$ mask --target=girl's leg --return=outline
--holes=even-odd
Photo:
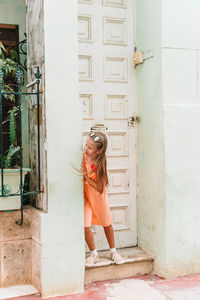
[[[89,267],[94,265],[99,259],[97,251],[95,248],[95,245],[94,238],[93,234],[91,230],[91,227],[84,227],[85,233],[85,239],[88,246],[91,252],[91,254],[85,261],[85,266]]]
[[[110,247],[110,254],[111,258],[116,264],[120,264],[124,263],[124,261],[120,254],[117,252],[115,248],[114,233],[112,225],[111,225],[107,227],[104,227],[104,229],[107,240]]]
[[[95,246],[94,238],[93,234],[91,230],[91,227],[84,227],[85,233],[85,239],[88,246],[91,252],[92,251],[96,249]]]
[[[114,233],[112,225],[109,226],[105,227],[104,226],[104,231],[109,245],[111,249],[114,248],[115,248]]]

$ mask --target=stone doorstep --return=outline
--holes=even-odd
[[[24,285],[12,286],[4,288],[0,288],[0,299],[6,299],[20,297],[25,296],[38,294],[39,293],[38,291],[33,285],[29,284],[30,285]]]
[[[113,279],[119,279],[128,277],[141,275],[148,274],[152,273],[153,269],[153,257],[139,247],[132,247],[130,248],[118,249],[117,251],[122,255],[124,259],[124,263],[119,265],[115,264],[109,257],[110,253],[109,251],[103,251],[99,252],[99,256],[100,260],[94,266],[90,267],[86,267],[85,272],[85,285],[95,281],[99,281]]]

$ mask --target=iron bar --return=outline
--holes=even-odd
[[[27,56],[27,52],[23,49],[23,46],[27,43],[27,39],[25,38],[25,39],[9,47],[12,48],[17,49],[15,48],[19,47],[19,55],[23,55]],[[21,64],[20,61],[18,62],[21,67],[26,71],[27,71],[27,58],[25,58],[24,63],[25,64]],[[24,32],[25,36],[26,37],[26,35]]]
[[[4,74],[0,67],[0,144],[1,142],[0,146],[1,152],[0,150],[1,156],[1,188],[1,196],[4,196],[4,177],[3,173],[4,161],[3,156],[4,158],[3,141],[3,113],[2,108],[3,110],[2,101],[2,90],[1,85],[3,81],[3,76]]]
[[[18,95],[17,93],[18,98],[19,116],[19,138],[20,156],[20,188],[21,206],[21,218],[20,222],[17,222],[19,226],[23,224],[23,173],[22,169],[23,163],[22,144],[22,125],[21,108],[21,98],[20,87],[21,83],[22,73],[19,67],[16,73],[17,80],[18,86]]]
[[[38,136],[37,135],[38,141],[38,189],[40,190],[41,186],[40,188],[40,127],[39,125],[40,121],[39,123],[40,117],[40,111],[39,94],[39,88],[41,75],[39,69],[39,67],[37,67],[37,70],[35,74],[37,89],[36,88],[37,94],[37,126],[38,124],[37,128]]]
[[[17,92],[3,92],[3,95],[13,95],[11,94],[16,95],[20,95],[18,94],[23,95],[36,95],[39,93],[35,92],[28,92],[30,93],[26,92],[19,92],[21,93]],[[40,95],[42,92],[39,92]]]
[[[40,194],[41,192],[41,190],[38,190],[37,192],[37,190],[33,192],[23,192],[23,196],[34,195]],[[21,196],[21,194],[19,193],[15,193],[11,194],[7,195],[7,194],[3,196],[0,196],[6,198],[6,197],[10,196],[8,197],[13,196]]]
[[[22,50],[23,45],[27,43],[27,39],[25,37],[25,39],[9,47],[12,48],[17,48],[15,47],[20,46],[20,50],[21,50],[20,54],[28,55],[27,54],[23,49]]]

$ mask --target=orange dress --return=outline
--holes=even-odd
[[[100,193],[94,189],[85,179],[84,182],[84,227],[91,227],[91,223],[92,224],[103,226],[110,226],[112,223],[111,215],[109,206],[108,201],[107,193],[107,189],[105,188],[102,194],[98,194]],[[91,165],[87,162],[85,153],[83,153],[83,156],[84,162],[88,172],[92,170],[95,170],[95,166]],[[96,172],[92,173],[87,176],[93,180],[96,180]]]

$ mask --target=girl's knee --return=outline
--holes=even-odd
[[[105,231],[107,229],[108,229],[112,228],[112,224],[108,226],[104,226]]]

